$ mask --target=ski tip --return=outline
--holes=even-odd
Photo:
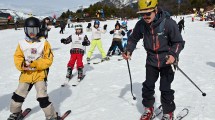
[[[70,113],[73,111],[69,110],[65,112]]]

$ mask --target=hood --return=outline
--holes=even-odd
[[[158,12],[155,17],[155,18],[152,23],[152,26],[155,27],[159,25],[165,18],[170,18],[170,14],[166,11],[164,11],[160,8],[158,6]]]

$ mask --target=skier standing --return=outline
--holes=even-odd
[[[113,40],[110,48],[109,49],[108,54],[107,52],[107,56],[112,56],[110,55],[111,53],[111,52],[116,45],[120,50],[119,55],[120,53],[120,52],[124,52],[122,45],[122,39],[125,34],[125,32],[121,29],[120,28],[121,25],[120,25],[118,21],[115,25],[115,29],[110,31],[110,34],[113,34]]]
[[[41,36],[45,37],[46,40],[48,37],[48,33],[51,29],[48,25],[50,21],[50,19],[51,18],[47,17],[43,19],[41,27]]]
[[[21,114],[22,110],[22,105],[30,90],[33,86],[34,85],[36,89],[37,95],[37,100],[45,114],[46,120],[59,120],[59,118],[56,113],[52,103],[49,100],[49,98],[47,92],[47,86],[46,81],[47,73],[46,69],[51,66],[51,65],[53,61],[53,55],[49,42],[43,38],[39,38],[39,34],[41,25],[39,19],[32,17],[26,19],[24,25],[24,29],[26,36],[25,40],[20,40],[14,55],[14,60],[16,68],[21,71],[21,74],[19,78],[19,83],[18,87],[14,93],[13,93],[11,102],[10,107],[10,112],[12,113],[7,120],[17,120]]]
[[[70,52],[71,56],[69,61],[67,65],[67,72],[66,79],[67,77],[66,81],[70,80],[72,75],[72,70],[74,69],[75,61],[77,65],[76,65],[78,72],[78,79],[81,79],[83,75],[83,69],[84,67],[82,59],[83,59],[84,52],[84,48],[85,46],[89,46],[90,45],[90,41],[89,41],[87,36],[84,34],[83,33],[83,28],[81,24],[77,24],[76,26],[75,24],[75,34],[70,35],[67,39],[61,39],[61,43],[66,44],[72,43],[71,49]]]
[[[184,18],[181,17],[180,19],[181,19],[178,23],[178,27],[181,34],[183,28],[183,31],[185,26],[184,25],[185,20],[184,22]]]
[[[106,33],[107,25],[104,25],[103,30],[100,28],[99,29],[100,21],[96,20],[94,21],[94,25],[92,29],[92,37],[91,46],[89,51],[87,55],[87,62],[89,63],[91,57],[96,46],[97,46],[102,56],[102,58],[101,62],[106,61],[104,60],[109,60],[109,58],[107,57],[105,52],[102,47],[101,34],[104,33],[102,34]]]
[[[162,120],[174,120],[174,115],[173,113],[175,109],[174,96],[174,90],[171,89],[171,84],[174,78],[174,73],[171,67],[171,64],[178,60],[179,54],[184,46],[184,42],[180,33],[177,25],[175,21],[171,19],[169,14],[158,7],[158,0],[138,0],[139,9],[139,13],[143,18],[137,22],[135,27],[131,35],[128,40],[128,44],[126,48],[126,52],[122,55],[126,60],[130,59],[131,55],[135,48],[138,41],[143,37],[144,47],[147,52],[146,67],[146,80],[143,82],[142,95],[143,98],[142,103],[145,108],[145,110],[140,119],[141,120],[150,120],[153,115],[154,109],[153,104],[154,106],[155,99],[154,94],[155,84],[160,74],[160,81],[161,101],[163,112]]]
[[[60,29],[60,34],[65,34],[63,32],[66,26],[66,23],[62,20],[60,21],[60,25],[61,31]]]

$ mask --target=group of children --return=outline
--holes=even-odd
[[[47,81],[48,69],[51,65],[53,61],[53,55],[51,47],[48,41],[46,40],[47,36],[41,34],[41,25],[40,20],[34,17],[26,18],[24,25],[24,29],[26,37],[23,40],[19,41],[17,48],[14,55],[14,62],[16,67],[21,73],[19,80],[19,84],[18,87],[12,96],[10,107],[10,112],[12,113],[7,120],[17,120],[21,116],[22,110],[22,105],[26,97],[30,91],[34,85],[37,92],[37,100],[40,106],[45,114],[46,120],[61,120],[54,108],[52,102],[50,102],[47,92]],[[104,25],[103,28],[100,28],[100,21],[95,20],[92,29],[90,24],[88,24],[87,29],[91,29],[92,34],[92,38],[91,43],[87,36],[83,32],[83,28],[82,24],[75,25],[75,33],[71,34],[68,38],[64,39],[65,38],[61,39],[61,43],[66,44],[72,43],[70,51],[70,59],[67,65],[67,69],[66,80],[69,81],[72,76],[72,72],[76,62],[76,66],[78,71],[78,79],[81,79],[83,76],[83,67],[84,69],[83,60],[83,56],[85,51],[85,47],[91,44],[90,49],[87,55],[87,61],[89,62],[95,48],[97,46],[102,56],[101,62],[106,61],[104,60],[109,60],[110,55],[116,46],[123,52],[126,45],[127,38],[123,36],[132,31],[127,31],[127,22],[123,22],[121,26],[118,21],[115,26],[115,29],[110,31],[110,34],[113,34],[113,40],[108,52],[107,56],[102,46],[101,35],[102,33],[106,33],[107,29],[107,25]]]

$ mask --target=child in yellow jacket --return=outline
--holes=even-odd
[[[9,116],[8,120],[17,120],[20,116],[21,111],[22,113],[22,105],[26,97],[33,85],[35,86],[37,93],[37,102],[38,100],[40,106],[44,112],[45,114],[46,120],[58,120],[59,118],[56,113],[52,103],[49,100],[49,98],[47,92],[46,80],[47,78],[47,70],[51,65],[53,61],[53,55],[50,44],[49,43],[45,38],[41,37],[39,39],[40,27],[40,22],[37,18],[31,17],[25,20],[24,28],[26,36],[25,40],[20,40],[14,55],[14,62],[16,67],[21,73],[19,80],[19,84],[17,89],[16,90],[13,94],[10,106],[10,112],[13,113]]]

